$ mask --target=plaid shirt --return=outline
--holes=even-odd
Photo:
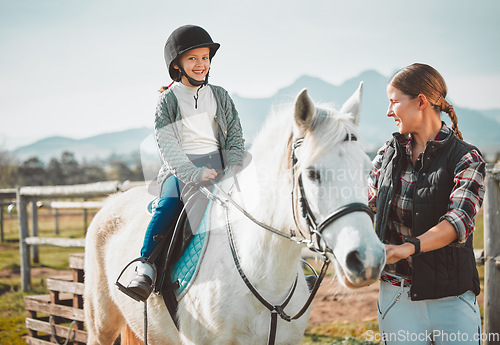
[[[463,156],[455,168],[454,175],[454,186],[450,196],[450,200],[447,213],[442,216],[439,221],[446,219],[454,226],[458,236],[455,245],[463,245],[474,230],[475,223],[475,216],[482,205],[484,193],[485,161],[477,150],[471,150]],[[402,240],[409,235],[412,224],[413,196],[415,191],[418,173],[421,168],[421,161],[423,154],[418,157],[415,163],[412,162],[411,137],[406,137],[396,132],[395,137],[399,144],[406,149],[407,159],[401,175],[401,188],[396,194],[390,214],[389,228],[395,230]],[[373,209],[376,204],[378,180],[383,156],[388,143],[386,143],[378,152],[372,163],[373,166],[368,178],[369,192],[369,203]],[[399,286],[401,281],[391,276],[396,272],[388,265],[381,277],[382,280]],[[444,141],[451,133],[451,129],[444,124],[434,141]],[[408,276],[404,277],[406,286],[411,286],[411,257],[406,260]]]

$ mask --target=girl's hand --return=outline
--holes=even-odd
[[[392,264],[407,258],[415,252],[415,246],[411,243],[404,243],[400,245],[393,245],[387,244],[385,245],[386,253],[386,264]]]
[[[211,169],[205,168],[202,175],[202,181],[207,181],[210,179],[214,179],[217,177],[217,173],[215,169]]]

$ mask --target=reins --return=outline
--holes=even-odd
[[[225,210],[227,231],[231,252],[235,265],[240,276],[246,285],[252,293],[259,301],[263,305],[271,312],[271,319],[268,342],[268,345],[274,345],[276,337],[278,316],[285,321],[290,322],[299,318],[307,311],[320,286],[322,281],[326,274],[330,262],[325,254],[323,265],[320,273],[307,300],[302,308],[293,316],[289,316],[284,310],[290,301],[296,289],[298,278],[298,274],[297,274],[288,294],[282,304],[274,305],[265,299],[252,284],[242,269],[239,258],[237,253],[230,221],[229,218],[229,211],[227,207],[224,207]]]

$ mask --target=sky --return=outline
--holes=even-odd
[[[500,0],[428,0],[412,1],[390,0],[296,0],[279,1],[257,0],[242,2],[231,0],[204,1],[136,0],[0,0],[0,150],[10,150],[50,136],[63,136],[78,139],[104,133],[140,127],[152,127],[159,87],[170,82],[163,55],[163,47],[168,36],[176,28],[187,23],[203,26],[221,46],[212,62],[210,82],[225,87],[229,93],[251,98],[268,97],[292,83],[302,75],[310,75],[336,85],[369,69],[376,70],[389,78],[397,69],[415,62],[429,63],[442,74],[448,84],[448,97],[455,106],[486,110],[500,107],[500,20]]]

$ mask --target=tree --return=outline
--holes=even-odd
[[[114,180],[122,181],[129,180],[133,181],[135,177],[134,173],[126,164],[121,161],[113,161],[115,162],[111,162],[111,170],[109,174],[111,179]]]
[[[19,184],[26,186],[30,185],[33,186],[38,186],[46,184],[47,179],[47,175],[44,167],[44,163],[37,157],[32,157],[27,160],[23,162],[19,168]]]
[[[64,151],[61,156],[61,167],[64,177],[64,184],[78,184],[82,182],[81,170],[79,164],[75,158],[74,154],[68,151]]]
[[[105,181],[108,179],[106,173],[102,167],[97,165],[85,165],[81,167],[82,173],[81,171],[82,182],[80,183],[91,183],[96,182]]]
[[[16,177],[18,168],[16,164],[15,159],[8,151],[0,149],[0,188],[11,188],[15,187],[16,182],[17,178]]]
[[[64,185],[66,181],[64,173],[62,167],[61,163],[56,159],[52,158],[49,163],[46,169],[48,184],[53,185]]]

